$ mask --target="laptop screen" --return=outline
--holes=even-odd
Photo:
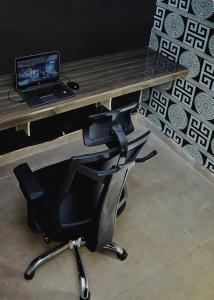
[[[25,57],[19,58],[16,59],[16,85],[17,89],[23,89],[34,86],[39,85],[43,83],[54,82],[59,80],[59,52],[52,52],[46,53]]]

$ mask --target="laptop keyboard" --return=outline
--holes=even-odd
[[[74,96],[74,93],[68,88],[59,83],[57,83],[50,86],[48,86],[29,91],[24,93],[25,98],[29,105],[32,106],[36,106],[55,101],[69,97]]]
[[[53,85],[37,89],[27,92],[25,92],[25,96],[27,96],[27,98],[39,98],[45,96],[49,96],[47,95],[62,93],[65,88],[60,84],[55,84]]]

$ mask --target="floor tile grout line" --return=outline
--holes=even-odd
[[[161,271],[170,266],[174,264],[180,260],[185,256],[187,255],[199,247],[201,246],[199,245],[197,245],[193,247],[185,252],[184,255],[181,256],[170,262],[166,264],[166,263],[161,267],[153,272],[147,276],[142,280],[125,290],[120,293],[116,296],[115,296],[110,300],[113,300],[119,296],[125,293],[131,289],[132,289],[140,284],[142,284],[147,280],[159,273]]]
[[[31,167],[32,171],[35,171],[47,165],[47,163],[44,163],[42,160],[41,164],[37,165],[38,166]]]
[[[200,243],[201,248],[202,247],[207,243],[213,240],[214,242],[214,234],[213,236],[204,241]]]
[[[5,175],[7,176],[0,177],[0,180],[10,177],[10,175]]]
[[[26,236],[22,238],[20,238],[18,242],[15,242],[15,240],[12,244],[11,242],[11,245],[0,247],[0,257],[1,255],[1,251],[5,251],[3,250],[13,247],[18,243],[21,242],[26,241],[31,238],[34,237],[34,233],[32,232],[28,232],[30,233]]]
[[[200,246],[201,245],[197,244],[195,245],[189,249],[184,252],[184,253],[173,260],[169,261],[171,262],[166,263],[166,267],[173,265],[179,261],[187,255],[193,251],[198,248],[200,248]]]
[[[190,290],[188,294],[190,295],[194,295],[193,294],[201,289],[206,287],[209,286],[209,282],[208,284],[205,284],[201,286]],[[214,291],[213,293],[210,295],[214,295]],[[213,300],[214,298],[214,297],[212,298]]]
[[[125,293],[131,289],[132,289],[142,283],[146,280],[153,276],[162,270],[167,266],[165,265],[162,266],[153,272],[152,272],[142,280],[141,280],[138,282],[133,284],[133,285],[126,289],[122,291],[116,296],[115,296],[110,300],[114,300],[117,297]]]
[[[178,226],[187,234],[188,234],[193,241],[199,246],[204,245],[202,244],[207,242],[205,241],[212,239],[214,236],[209,238],[203,242],[198,241],[189,231],[189,230],[184,227],[181,225],[176,221],[175,221]],[[167,206],[159,200],[157,196],[153,194],[153,197],[155,201],[159,203],[159,204],[163,206],[163,208],[166,212],[170,213],[173,211],[169,208],[167,208]]]
[[[196,248],[201,246],[200,242],[196,240],[192,234],[184,227],[182,226],[177,222],[176,221],[176,225],[185,233],[190,237],[195,244],[194,246],[187,250],[184,254],[177,257],[169,262],[162,258],[162,259],[166,266],[172,264],[180,259],[184,256],[189,252],[190,252]],[[171,212],[170,209],[167,208],[165,204],[161,202],[155,194],[152,194],[152,197],[156,203],[157,203],[162,207],[165,212],[169,213]],[[212,236],[211,238],[207,240],[209,240],[213,238]]]
[[[173,211],[171,209],[167,208],[166,204],[162,203],[158,198],[156,195],[151,192],[152,193],[152,197],[154,200],[155,201],[167,212],[170,213]],[[201,245],[201,242],[200,242],[196,239],[195,238],[189,231],[189,230],[182,226],[176,221],[176,223],[184,232],[188,234],[193,241],[198,245]],[[133,177],[139,182],[140,182],[137,177],[133,174]],[[148,188],[143,186],[143,188],[147,190],[147,189]],[[213,238],[212,236],[211,238],[207,239],[209,240]],[[142,184],[141,185],[142,187]],[[206,241],[205,242],[206,244]]]
[[[199,244],[199,240],[198,242],[194,237],[186,228],[181,225],[176,220],[175,222],[179,227],[180,229],[181,227],[182,231],[189,235],[193,241],[197,244]],[[163,208],[167,213],[171,213],[172,212],[171,209],[167,208],[167,206],[159,200],[157,196],[153,194],[153,197],[156,202],[163,207]]]

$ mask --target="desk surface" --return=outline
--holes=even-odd
[[[4,75],[0,76],[0,130],[16,126],[74,109],[107,100],[111,98],[126,94],[177,79],[187,77],[188,71],[186,68],[165,58],[147,47],[146,49],[133,50],[100,56],[72,62],[61,65],[60,73],[62,82],[68,81],[63,76],[68,76],[71,80],[79,83],[80,89],[74,97],[33,108],[29,107],[26,103],[15,103],[7,99],[8,91],[11,90],[11,98],[18,101],[20,98],[13,88],[14,84],[14,80],[13,75]]]

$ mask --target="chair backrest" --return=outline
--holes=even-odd
[[[112,241],[116,220],[118,203],[127,178],[128,172],[132,164],[125,164],[124,166],[118,169],[115,173],[110,176],[109,181],[103,191],[103,195],[102,195],[99,208],[95,225],[95,229],[94,234],[93,244],[91,244],[93,250],[103,248],[107,244],[108,244]]]
[[[113,129],[114,124],[120,124],[122,130],[125,135],[127,135],[134,131],[134,127],[132,122],[131,115],[134,111],[136,111],[138,107],[138,103],[136,102],[130,105],[113,110],[103,112],[94,114],[89,116],[86,126],[83,129],[83,141],[86,146],[92,146],[106,144],[112,146],[117,142],[117,138],[113,133],[112,135]]]
[[[107,179],[106,185],[100,198],[100,203],[94,228],[94,239],[92,238],[93,243],[91,244],[92,250],[100,249],[104,246],[112,241],[113,236],[116,223],[118,203],[123,189],[126,181],[129,170],[135,165],[135,161],[138,154],[142,148],[145,143],[144,136],[142,136],[128,143],[128,154],[129,156],[125,163],[119,164],[118,167],[114,168],[105,173],[111,173]]]
[[[131,113],[137,109],[138,103],[133,104],[113,111],[108,111],[89,116],[88,120],[88,124],[83,130],[83,139],[86,146],[92,146],[106,144],[110,149],[97,153],[77,156],[71,158],[70,168],[63,185],[61,186],[58,199],[62,198],[70,191],[73,182],[77,186],[82,186],[87,191],[88,195],[92,209],[89,209],[94,212],[92,226],[89,233],[85,237],[88,248],[92,251],[99,249],[112,241],[116,220],[118,203],[125,184],[128,173],[131,167],[134,166],[138,153],[146,142],[149,132],[129,142],[127,140],[126,135],[130,133],[134,130],[131,117]]]
[[[70,177],[67,183],[64,187],[64,194],[69,188],[69,183],[78,173],[84,175],[87,179],[87,177],[94,182],[93,186],[97,192],[94,194],[91,205],[96,206],[96,211],[91,229],[87,236],[85,237],[87,246],[91,251],[94,251],[101,248],[105,245],[111,242],[113,237],[116,221],[118,203],[128,175],[130,168],[134,166],[136,157],[147,140],[147,136],[145,134],[129,142],[128,143],[128,153],[126,161],[120,159],[120,153],[118,147],[94,154],[90,154],[86,155],[73,157],[72,160]]]

